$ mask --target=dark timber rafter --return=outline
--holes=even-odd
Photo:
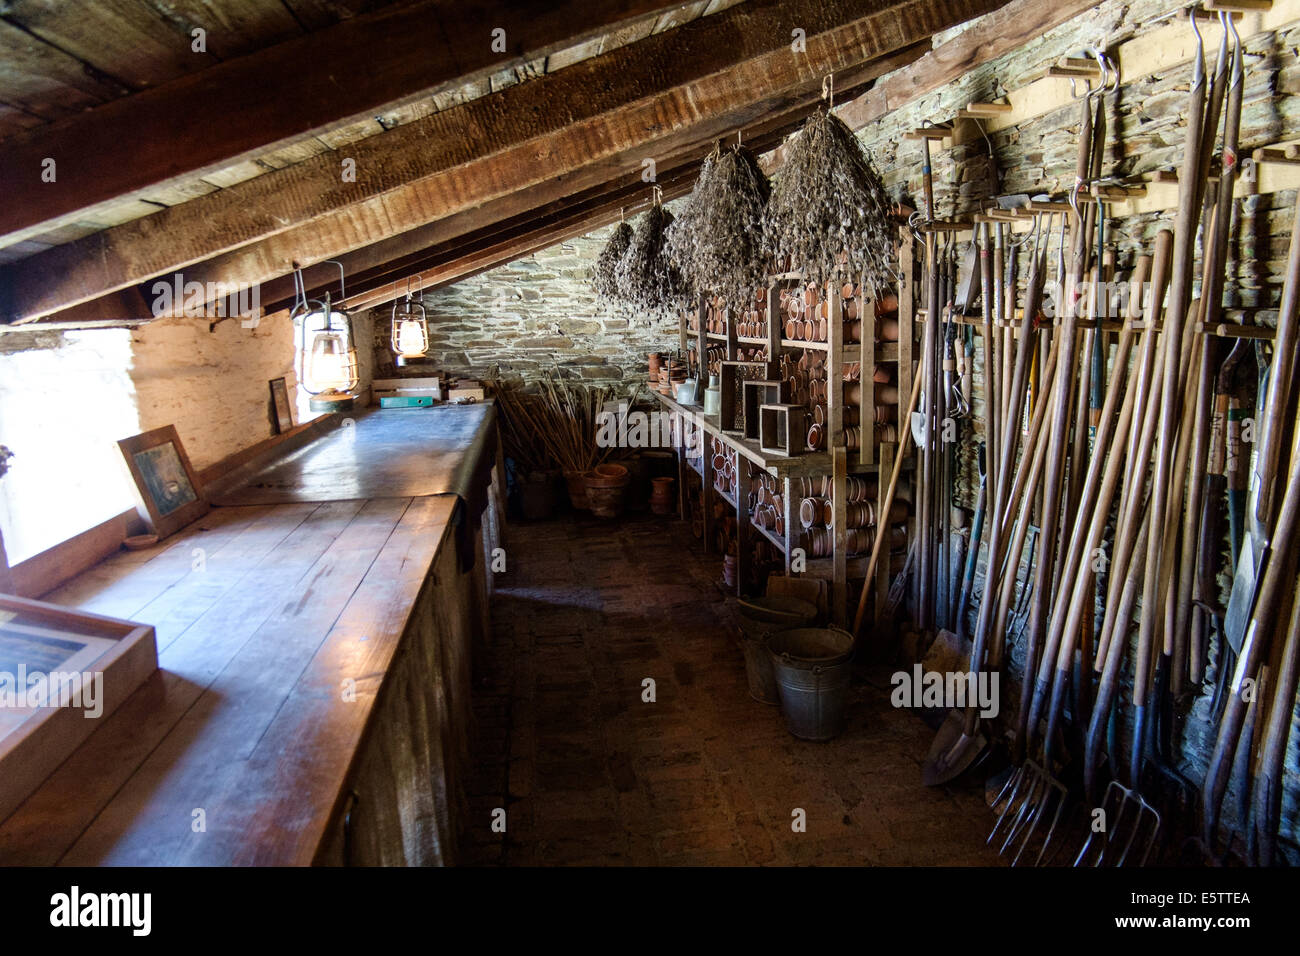
[[[553,74],[443,112],[371,139],[372,156],[358,151],[358,183],[341,183],[332,156],[312,160],[35,256],[1,276],[9,288],[8,316],[20,321],[38,318],[185,266],[187,280],[263,283],[291,271],[293,264],[319,262],[494,201],[504,218],[639,170],[640,161],[701,144],[807,100],[825,74],[862,67],[948,27],[1000,6],[999,0],[905,0],[883,3],[752,0],[742,5]],[[806,25],[806,52],[793,53],[789,40],[791,23]]]
[[[20,239],[98,203],[230,165],[302,138],[373,117],[377,113],[541,57],[560,49],[685,6],[684,0],[477,0],[473,3],[438,0],[381,10],[221,64],[4,141],[0,153],[0,236]],[[45,158],[57,160],[57,189],[43,183],[40,176]],[[493,29],[503,29],[505,53],[493,48]]]
[[[595,187],[536,206],[520,207],[519,197],[509,195],[339,256],[348,277],[348,291],[362,291],[376,276],[390,282],[403,268],[402,278],[436,263],[443,285],[482,270],[476,266],[484,242],[507,236],[524,236],[551,226],[561,218],[577,226],[562,238],[570,238],[614,221],[621,210],[630,213],[634,204],[644,200],[649,191],[639,167]],[[136,323],[147,317],[150,281],[51,315],[40,324],[102,324],[106,319]],[[817,92],[810,92],[788,111],[768,113],[762,121],[744,127],[744,143],[761,155],[794,131],[820,101]],[[689,189],[712,142],[711,138],[691,143],[674,153],[657,157],[658,183],[672,196]],[[919,58],[930,46],[923,42],[836,76],[842,94],[849,97],[868,87],[876,76]],[[269,315],[287,309],[295,293],[292,273],[264,282],[259,289],[262,307]],[[323,263],[301,269],[308,295],[317,296],[338,283],[337,266]],[[532,251],[530,243],[522,240],[515,246],[507,246],[503,262],[511,261],[510,248]],[[203,275],[221,274],[215,262]],[[456,264],[459,249],[468,257],[463,264]],[[426,277],[425,288],[432,288],[433,277]]]

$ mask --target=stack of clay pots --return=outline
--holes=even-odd
[[[778,536],[785,536],[784,512],[784,502],[781,492],[781,483],[774,477],[764,471],[753,471],[749,478],[748,509],[755,523],[760,527]]]
[[[736,453],[730,450],[727,445],[716,438],[711,437],[709,442],[710,452],[712,462],[715,488],[734,499],[736,492]]]
[[[834,512],[830,478],[799,478],[792,481],[792,492],[800,496],[798,512],[808,552],[813,557],[829,557],[833,549]],[[871,549],[876,524],[875,501],[878,489],[876,483],[858,476],[847,476],[845,488],[846,551],[850,554],[859,554]],[[892,527],[907,520],[908,509],[905,501],[895,498],[887,520],[891,528],[891,545],[901,536],[905,539],[904,529]]]

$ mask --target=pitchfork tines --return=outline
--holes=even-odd
[[[1136,847],[1140,854],[1136,864],[1144,867],[1160,835],[1163,822],[1160,813],[1137,791],[1112,780],[1107,786],[1099,812],[1100,816],[1094,815],[1090,823],[1090,834],[1074,862],[1074,866],[1125,866]]]
[[[1068,788],[1036,761],[1028,759],[1010,776],[994,803],[995,812],[1005,796],[1005,803],[986,842],[991,844],[1001,835],[1000,855],[1005,855],[1012,846],[1016,847],[1011,865],[1018,865],[1027,848],[1032,845],[1042,823],[1050,817],[1050,824],[1043,835],[1034,864],[1040,866],[1051,861],[1060,848],[1056,835],[1068,801]]]

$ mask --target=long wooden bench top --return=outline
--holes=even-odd
[[[46,600],[155,626],[160,669],[0,826],[0,865],[136,865],[309,864],[322,838],[417,598],[442,546],[455,547],[451,532],[458,496],[440,495],[222,507],[149,551],[119,553],[46,596]],[[355,702],[343,699],[347,680],[355,681]]]

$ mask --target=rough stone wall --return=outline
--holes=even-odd
[[[677,322],[672,319],[648,321],[598,305],[590,281],[590,271],[613,230],[612,226],[550,248],[456,284],[427,294],[424,298],[429,317],[431,356],[442,371],[467,378],[486,378],[526,384],[551,374],[598,383],[631,386],[645,381],[648,352],[677,347]],[[390,307],[373,311],[377,375],[391,373]]]

